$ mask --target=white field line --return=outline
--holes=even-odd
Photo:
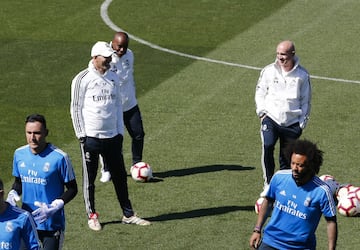
[[[103,20],[108,27],[116,32],[121,31],[127,32],[130,38],[142,44],[155,49],[172,54],[193,59],[198,60],[225,65],[230,66],[248,69],[255,70],[260,70],[263,68],[258,67],[241,64],[228,62],[209,58],[192,55],[165,48],[151,43],[131,34],[126,31],[122,29],[112,22],[108,15],[108,8],[113,0],[106,0],[101,4],[100,14]],[[310,75],[311,78],[316,79],[332,81],[339,82],[360,84],[360,81],[355,80],[351,80],[336,78],[327,77],[312,75]]]

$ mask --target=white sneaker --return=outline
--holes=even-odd
[[[103,171],[102,169],[101,174],[101,176],[100,181],[104,183],[109,182],[111,179],[111,175],[109,171]]]
[[[98,213],[92,213],[89,218],[88,220],[88,224],[89,228],[95,231],[99,231],[103,228],[102,227],[98,219]]]
[[[260,193],[260,197],[265,197],[268,192],[269,188],[269,184],[265,184],[264,187],[263,191]]]
[[[123,216],[122,221],[123,224],[134,224],[144,226],[152,224],[148,221],[139,217],[138,217],[134,214],[133,216],[129,217],[127,217]]]

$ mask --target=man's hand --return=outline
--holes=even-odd
[[[52,216],[59,210],[64,207],[64,201],[61,199],[55,199],[50,205],[45,203],[42,203],[38,201],[35,201],[34,204],[35,206],[39,207],[39,208],[33,211],[32,214],[34,218],[34,219],[37,223],[41,223],[45,222],[48,218]]]
[[[253,233],[249,241],[250,248],[252,249],[256,249],[260,246],[261,240],[261,232],[253,232]]]
[[[80,137],[79,140],[80,143],[85,143],[86,139],[86,137]]]
[[[13,188],[11,191],[10,189],[10,193],[9,191],[6,201],[11,205],[14,206],[18,205],[15,203],[20,200],[20,196],[18,194]]]

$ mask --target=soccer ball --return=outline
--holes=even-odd
[[[324,181],[328,180],[329,179],[335,179],[332,175],[326,174],[322,175],[319,177],[319,178]]]
[[[255,213],[258,214],[261,208],[261,206],[264,200],[264,197],[260,197],[260,199],[259,197],[255,203]]]
[[[352,196],[351,194],[341,198],[338,203],[338,212],[342,215],[348,217],[356,216],[356,215],[360,213],[360,203],[358,199],[353,194]]]
[[[338,200],[340,200],[342,198],[347,196],[350,191],[351,190],[355,187],[351,184],[342,184],[344,185],[340,185],[336,194]]]
[[[340,186],[340,184],[336,181],[334,177],[330,175],[321,175],[323,176],[318,177],[322,180],[328,185],[333,195],[335,195],[337,192]]]
[[[133,180],[137,181],[138,182],[146,182],[153,178],[152,173],[152,169],[150,165],[144,162],[138,162],[131,167],[130,172]]]
[[[351,187],[348,193],[348,196],[355,196],[360,202],[360,187]]]

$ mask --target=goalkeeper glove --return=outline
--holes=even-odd
[[[14,206],[16,206],[16,202],[20,200],[20,197],[17,192],[13,189],[9,191],[6,201],[11,205]]]
[[[41,223],[45,222],[48,218],[52,216],[59,210],[64,207],[64,201],[61,199],[56,199],[50,204],[42,203],[38,201],[35,201],[34,204],[35,206],[39,207],[39,208],[33,211],[32,214],[33,215],[34,219],[37,223]]]

